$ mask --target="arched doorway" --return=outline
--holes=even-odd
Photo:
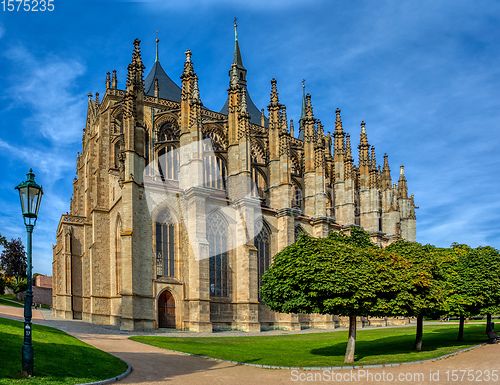
[[[174,298],[171,293],[167,289],[160,294],[158,301],[158,316],[159,328],[176,328],[175,321],[175,302]]]

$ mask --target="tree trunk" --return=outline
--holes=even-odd
[[[418,315],[417,319],[417,323],[416,336],[415,343],[413,349],[415,351],[421,351],[422,349],[423,329],[423,315]]]
[[[355,348],[356,334],[356,316],[349,316],[349,334],[344,363],[353,363],[354,361]]]
[[[487,318],[486,333],[488,333],[492,331],[491,326],[491,314],[487,314]]]
[[[464,340],[463,336],[464,332],[464,328],[465,316],[462,314],[460,314],[460,316],[459,331],[457,341],[462,341]]]

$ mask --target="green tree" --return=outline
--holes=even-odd
[[[2,252],[0,256],[0,265],[5,271],[5,276],[12,276],[18,278],[25,278],[27,275],[27,257],[25,252],[24,247],[20,238],[16,239],[11,239],[11,241],[6,243]]]
[[[417,318],[416,338],[413,349],[421,352],[423,339],[423,322],[424,316],[434,316],[442,312],[446,289],[446,285],[442,278],[442,269],[449,267],[449,259],[445,249],[439,249],[430,245],[422,245],[416,242],[410,242],[399,240],[386,247],[386,251],[397,255],[403,258],[404,263],[394,267],[397,271],[395,283],[396,287],[396,295],[390,299],[389,314],[396,315],[403,315]]]
[[[265,303],[274,311],[285,313],[315,313],[348,316],[350,321],[348,345],[346,349],[345,362],[349,363],[354,361],[356,331],[356,316],[379,315],[382,307],[376,307],[377,301],[384,298],[391,289],[394,278],[389,259],[390,255],[369,241],[369,235],[358,228],[352,228],[350,238],[341,233],[331,233],[328,238],[318,239],[302,233],[297,241],[276,255],[271,265],[262,278],[261,292]]]
[[[458,338],[459,342],[463,340],[464,321],[465,317],[478,314],[489,315],[500,312],[500,276],[498,272],[500,271],[500,255],[499,251],[491,247],[478,247],[473,249],[466,245],[453,244],[452,247],[453,252],[456,256],[457,261],[454,272],[447,277],[453,290],[452,294],[448,296],[447,300],[448,312],[460,316],[460,322]],[[489,330],[491,318],[487,320],[487,333]]]
[[[7,241],[6,238],[1,235],[1,232],[0,234],[0,246],[6,247],[5,246]]]

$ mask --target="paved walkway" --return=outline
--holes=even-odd
[[[56,319],[46,310],[35,310],[33,314],[33,322],[61,329],[87,343],[112,354],[128,362],[133,368],[131,374],[119,382],[123,384],[134,384],[231,385],[271,385],[292,384],[304,382],[315,383],[387,384],[393,382],[401,382],[409,384],[470,384],[474,383],[491,384],[500,384],[500,345],[485,345],[441,360],[395,367],[335,371],[334,373],[323,371],[295,371],[283,369],[265,369],[234,364],[184,355],[142,344],[126,339],[131,335],[152,333],[123,332],[111,326],[94,325],[80,321],[72,321]],[[22,319],[23,309],[0,305],[0,317]],[[190,336],[194,333],[183,332],[173,333],[155,332],[154,334],[182,335]],[[492,374],[492,370],[496,370],[496,381]],[[458,380],[454,379],[454,374],[458,375]],[[226,334],[235,335],[234,331]],[[486,375],[489,370],[489,381]],[[225,333],[217,333],[218,337]]]

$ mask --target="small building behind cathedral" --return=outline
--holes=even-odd
[[[56,316],[118,326],[124,330],[144,330],[156,328],[173,328],[203,332],[226,329],[234,329],[253,332],[273,328],[295,330],[306,327],[332,328],[343,321],[338,317],[313,314],[281,314],[270,311],[259,296],[260,278],[269,266],[274,255],[292,243],[304,231],[315,237],[326,237],[330,231],[349,231],[352,225],[362,226],[381,247],[399,238],[416,241],[414,195],[409,196],[402,165],[397,183],[393,183],[387,155],[383,156],[383,166],[377,165],[374,147],[369,145],[365,123],[361,122],[358,163],[354,163],[350,135],[344,131],[339,108],[331,135],[314,115],[311,97],[302,90],[302,109],[299,122],[288,121],[286,108],[279,100],[277,81],[272,78],[268,111],[255,107],[247,88],[247,70],[243,65],[235,26],[234,62],[230,65],[227,102],[218,113],[209,109],[202,104],[203,90],[199,89],[191,52],[187,50],[180,88],[163,70],[158,57],[158,39],[156,60],[145,79],[139,39],[135,41],[125,87],[119,89],[117,71],[107,74],[105,95],[90,94],[81,151],[77,158],[70,212],[62,216],[57,231],[57,241],[53,251],[53,309]]]

